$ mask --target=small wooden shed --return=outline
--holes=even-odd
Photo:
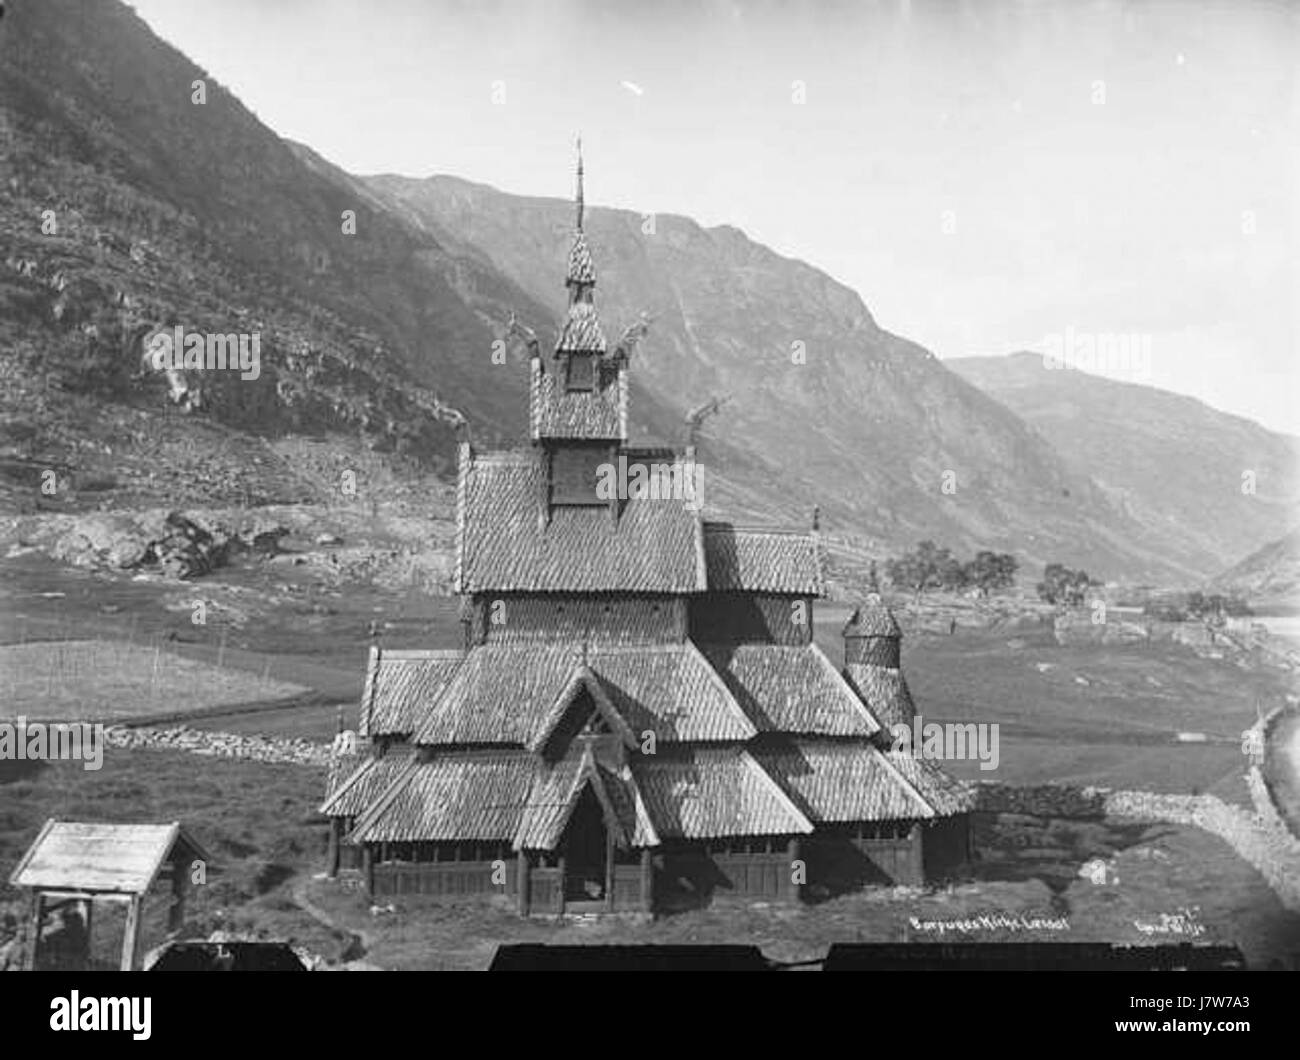
[[[139,940],[143,898],[156,882],[169,882],[172,898],[168,919],[168,930],[177,931],[183,922],[186,888],[195,860],[211,865],[210,857],[179,824],[128,824],[63,822],[50,818],[9,878],[11,885],[31,890],[31,913],[24,967],[34,969],[45,917],[73,903],[86,903],[85,932],[88,944],[91,925],[90,917],[94,901],[123,902],[128,908],[120,968],[124,971],[138,969],[140,956]]]

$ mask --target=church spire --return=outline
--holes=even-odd
[[[576,210],[576,229],[580,234],[583,229],[584,199],[583,186],[583,169],[581,136],[579,135],[576,142],[577,152]]]
[[[591,302],[591,289],[596,282],[593,264],[583,229],[585,207],[584,200],[582,151],[580,136],[577,140],[576,214],[576,226],[574,238],[568,259],[565,285],[570,288],[570,304]]]

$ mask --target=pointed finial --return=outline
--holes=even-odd
[[[580,233],[583,229],[584,200],[583,185],[583,169],[581,136],[579,135],[576,142],[577,154],[576,214],[577,229]]]

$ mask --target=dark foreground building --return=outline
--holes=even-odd
[[[629,342],[609,350],[591,298],[596,276],[583,232],[580,165],[577,228],[568,263],[569,307],[550,358],[531,345],[530,448],[480,453],[463,444],[459,464],[455,583],[463,602],[464,646],[461,650],[371,651],[361,708],[360,735],[370,742],[358,757],[335,764],[323,812],[332,819],[330,871],[360,870],[371,894],[508,895],[521,913],[647,911],[700,904],[718,893],[774,900],[833,894],[867,883],[918,884],[954,869],[968,854],[968,792],[930,764],[889,750],[888,725],[912,718],[913,709],[899,665],[899,627],[878,602],[860,609],[845,628],[845,667],[842,674],[812,641],[812,613],[824,585],[816,532],[741,527],[701,519],[693,452],[627,446]],[[612,476],[631,488],[610,490]]]

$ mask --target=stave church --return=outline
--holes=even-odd
[[[579,159],[576,228],[567,261],[568,308],[549,356],[530,341],[530,445],[513,451],[485,452],[460,445],[454,583],[462,604],[463,643],[454,649],[392,650],[372,645],[360,708],[358,747],[333,761],[322,813],[330,819],[329,873],[360,875],[370,895],[498,896],[522,915],[671,912],[730,897],[767,902],[805,902],[871,884],[921,884],[955,873],[968,857],[971,792],[930,763],[891,749],[890,725],[910,722],[915,712],[900,666],[900,629],[878,598],[863,603],[844,627],[841,669],[813,641],[813,609],[826,590],[817,530],[741,526],[705,519],[694,491],[601,489],[610,467],[695,467],[694,448],[639,447],[628,444],[628,376],[636,331],[609,347],[593,299],[597,272],[583,227],[582,167]]]

